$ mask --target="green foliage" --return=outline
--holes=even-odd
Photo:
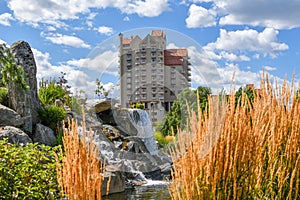
[[[55,100],[59,99],[63,100],[67,94],[65,90],[62,87],[62,86],[56,83],[55,80],[50,81],[50,82],[42,80],[40,83],[40,88],[38,94],[40,100],[43,106],[45,106],[50,105],[55,103]]]
[[[154,134],[155,139],[156,139],[160,146],[161,145],[163,147],[164,147],[169,143],[165,137],[162,133],[163,132],[156,131]]]
[[[8,106],[8,89],[3,87],[0,87],[0,104],[5,105],[3,106]]]
[[[17,64],[14,58],[9,49],[10,48],[7,48],[5,44],[0,44],[0,85],[1,87],[5,86],[7,87],[9,83],[13,82],[14,83],[18,84],[21,88],[28,90],[29,88],[25,80],[25,73],[22,67]]]
[[[9,144],[4,140],[0,140],[0,191],[1,199],[54,199],[58,193],[58,189],[55,155],[55,150],[47,146],[35,144],[29,144],[25,146],[20,146]]]
[[[236,107],[238,105],[239,105],[243,104],[241,103],[241,99],[242,95],[244,92],[249,100],[251,107],[252,107],[254,99],[255,92],[254,89],[250,88],[252,87],[246,88],[241,87],[236,91],[235,96]]]
[[[97,77],[96,82],[96,88],[95,93],[100,99],[101,95],[104,95],[105,90],[102,83],[101,82]],[[107,94],[106,97],[108,94],[107,92]]]
[[[208,97],[211,93],[211,89],[207,87],[198,86],[197,90],[184,89],[177,97],[177,99],[173,104],[170,112],[168,112],[164,119],[164,121],[162,125],[160,130],[165,136],[168,135],[172,135],[172,131],[173,129],[175,136],[177,133],[177,129],[179,128],[183,129],[186,127],[187,121],[189,116],[188,109],[197,113],[198,112],[197,105],[197,92],[199,93],[198,94],[200,105],[201,110],[204,111],[208,103]]]
[[[45,106],[44,109],[39,110],[39,116],[43,124],[49,127],[54,130],[56,129],[57,124],[66,118],[66,112],[64,108],[60,106],[52,105],[47,105],[49,106]]]

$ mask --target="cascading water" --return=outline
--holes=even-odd
[[[130,120],[133,125],[137,130],[138,131],[137,136],[138,137],[143,140],[144,143],[147,149],[151,155],[153,155],[157,153],[158,147],[156,143],[156,141],[153,134],[153,130],[152,123],[147,112],[145,110],[137,109],[128,109],[128,115]]]

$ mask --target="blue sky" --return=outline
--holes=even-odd
[[[99,77],[108,88],[118,81],[118,35],[121,31],[126,38],[137,34],[143,37],[154,29],[162,29],[167,33],[168,47],[173,48],[187,48],[192,66],[192,87],[207,85],[215,89],[225,88],[229,90],[233,74],[235,73],[234,82],[237,87],[253,82],[258,87],[262,69],[270,74],[271,79],[277,78],[280,83],[286,75],[289,81],[294,73],[296,81],[299,81],[300,42],[298,38],[300,34],[300,0],[294,0],[250,0],[116,0],[68,0],[1,0],[0,5],[0,42],[10,45],[19,40],[25,40],[32,46],[38,69],[38,79],[59,76],[61,71],[66,72],[70,85],[75,89],[82,90],[92,97],[95,86],[95,79]]]

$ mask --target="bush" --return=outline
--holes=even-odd
[[[58,192],[58,185],[57,178],[55,152],[51,147],[35,144],[29,144],[25,146],[19,146],[7,143],[6,140],[0,140],[0,191],[1,199],[54,199]]]
[[[47,81],[42,81],[40,84],[41,86],[38,93],[39,98],[43,106],[54,104],[57,99],[62,99],[66,96],[66,92],[60,85],[55,83],[55,81],[51,81],[49,84]]]
[[[60,106],[52,105],[48,105],[43,109],[39,110],[39,116],[41,120],[42,124],[43,124],[49,127],[54,130],[56,129],[57,124],[66,118],[66,112],[64,108]]]
[[[8,92],[7,88],[0,87],[0,104],[5,105],[3,106],[8,106]]]
[[[158,142],[160,146],[165,147],[169,142],[162,133],[163,132],[158,132],[158,131],[154,133],[154,136],[157,141]]]

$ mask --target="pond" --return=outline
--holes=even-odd
[[[141,186],[136,187],[133,189],[129,189],[124,192],[111,195],[107,196],[102,199],[107,200],[169,200],[171,199],[168,191],[167,184],[165,183],[163,184],[148,184]]]

